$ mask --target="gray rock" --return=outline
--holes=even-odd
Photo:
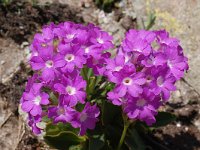
[[[19,68],[19,64],[24,60],[25,60],[24,50],[18,45],[13,41],[9,39],[2,39],[0,38],[1,47],[0,48],[0,82],[4,83],[8,81],[12,76]]]

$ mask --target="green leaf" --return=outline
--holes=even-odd
[[[89,138],[89,150],[100,150],[104,147],[105,143],[105,141],[104,137],[105,139],[104,135],[96,135]]]
[[[43,118],[42,116],[42,121],[46,123],[50,122],[51,120],[47,117],[49,116],[44,116]]]
[[[45,134],[44,138],[46,142],[46,143],[55,148],[63,150],[70,149],[68,148],[72,149],[71,145],[72,146],[77,149],[77,147],[79,147],[81,146],[77,146],[84,142],[86,141],[86,137],[80,136],[77,135],[78,131],[78,130],[72,127],[71,126],[70,124],[66,124],[60,123],[56,124],[48,123],[46,127],[46,136]],[[76,147],[74,147],[75,145]]]
[[[129,150],[145,150],[147,147],[144,142],[142,138],[139,134],[135,128],[132,128],[131,130],[131,128],[127,131],[129,131],[125,139],[125,143]]]
[[[155,23],[156,17],[154,13],[150,13],[148,17],[148,20],[145,27],[146,30],[150,30],[153,26]]]
[[[50,98],[51,102],[53,105],[57,105],[58,103],[58,98],[52,91],[50,94]]]
[[[174,116],[173,114],[166,112],[158,112],[158,115],[156,117],[156,123],[151,126],[151,127],[156,128],[160,127],[165,126],[170,123],[176,120],[175,114]]]
[[[54,124],[50,123],[48,123],[45,130],[46,130],[46,135],[56,135],[63,131],[70,131],[75,133],[76,135],[78,133],[78,129],[74,128],[68,123],[65,124],[61,123]]]
[[[44,138],[46,143],[53,147],[57,149],[64,150],[66,150],[70,148],[70,146],[79,145],[87,140],[85,139],[87,138],[78,136],[77,135],[70,131],[63,131],[58,134],[56,135],[45,135]]]
[[[116,122],[121,122],[122,120],[121,114],[121,110],[120,107],[114,105],[106,100],[103,100],[103,106],[101,107],[102,109],[102,124],[105,125]]]
[[[89,93],[86,94],[92,94],[94,90],[96,82],[96,77],[93,76],[89,78]]]

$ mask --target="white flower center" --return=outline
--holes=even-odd
[[[66,38],[67,37],[69,39],[73,39],[75,35],[73,34],[67,34]]]
[[[138,49],[133,49],[138,52],[142,52],[142,50]]]
[[[67,93],[70,95],[74,95],[76,92],[76,88],[75,88],[71,86],[67,86],[66,89]]]
[[[126,85],[131,85],[132,83],[132,79],[128,77],[127,77],[123,79],[123,84]]]
[[[115,67],[114,71],[119,71],[123,68],[120,66],[116,66],[118,67]]]
[[[35,97],[35,99],[33,101],[35,105],[40,105],[41,98],[42,97],[39,96]]]
[[[174,67],[173,66],[172,64],[168,59],[167,64],[169,67],[170,68]]]
[[[130,60],[130,56],[126,55],[125,56],[125,63],[129,61]]]
[[[45,64],[47,68],[49,68],[53,67],[53,61],[52,60],[48,60],[48,62],[47,60]]]
[[[146,104],[146,100],[142,99],[139,100],[138,101],[137,99],[136,106],[141,107],[145,105]]]
[[[38,52],[34,51],[33,53],[32,51],[32,56],[38,56]]]
[[[90,50],[89,47],[86,47],[85,49],[85,53],[89,53]]]
[[[163,80],[164,82],[163,77],[162,78],[161,76],[157,78],[157,85],[161,87],[163,86]]]
[[[42,43],[41,45],[42,47],[46,47],[48,45],[46,43]]]
[[[104,42],[101,38],[97,38],[97,42],[101,44],[105,43]]]
[[[68,54],[65,56],[65,60],[68,62],[70,62],[74,60],[75,56],[72,54]]]
[[[126,99],[122,97],[122,98],[117,99],[122,102],[126,101]]]
[[[83,122],[88,118],[86,117],[88,117],[86,113],[82,113],[80,117],[80,121]]]
[[[152,80],[152,76],[148,75],[147,75],[146,79],[146,83],[150,83]]]

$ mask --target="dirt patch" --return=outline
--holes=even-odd
[[[10,37],[20,44],[24,41],[27,41],[31,35],[37,31],[41,26],[46,24],[50,22],[56,22],[54,23],[65,21],[83,22],[81,17],[76,14],[78,14],[78,10],[68,6],[68,5],[57,3],[48,4],[42,5],[32,5],[31,3],[27,2],[23,2],[19,0],[15,0],[7,6],[2,6],[4,5],[0,4],[0,36],[5,37]]]
[[[177,118],[176,122],[156,130],[153,135],[153,139],[157,141],[168,148],[170,150],[200,150],[200,134],[198,129],[193,123],[198,117],[199,116],[200,104],[196,103],[184,105],[181,103],[177,104],[170,104],[166,106],[168,112],[171,112],[175,114]]]
[[[22,93],[24,90],[26,81],[27,81],[28,76],[32,75],[33,72],[32,72],[30,68],[28,68],[22,63],[20,66],[20,70],[16,72],[9,82],[5,83],[7,84],[0,83],[0,93],[1,97],[5,99],[8,103],[9,104],[9,108],[11,108],[12,112],[14,112],[17,116],[18,112],[18,107],[19,103]]]

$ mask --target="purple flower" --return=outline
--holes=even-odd
[[[107,59],[109,59],[111,55],[109,52],[105,52],[107,53],[104,53],[99,56],[102,56],[98,58],[92,57],[92,56],[88,58],[87,62],[87,66],[90,68],[92,68],[96,76],[97,75],[104,75],[104,74],[106,70],[106,63]]]
[[[31,114],[33,116],[41,115],[42,113],[42,109],[41,105],[45,105],[49,104],[49,95],[47,93],[43,92],[40,91],[40,90],[42,86],[42,84],[40,83],[34,83],[31,88],[29,92],[25,92],[23,93],[23,97],[22,110],[26,112]]]
[[[86,87],[86,81],[82,79],[82,77],[77,75],[77,76],[74,77],[74,79],[67,78],[63,76],[63,77],[60,82],[61,83],[56,83],[54,86],[55,90],[60,94],[64,95],[64,104],[67,105],[71,106],[71,107],[76,105],[78,103],[76,102],[85,103],[86,93],[85,94],[84,90]]]
[[[179,44],[179,40],[175,38],[171,38],[169,37],[169,33],[164,30],[160,30],[158,31],[154,31],[155,34],[156,32],[156,37],[159,43],[162,45],[166,46],[166,45],[170,47],[177,47]]]
[[[184,76],[184,71],[188,69],[187,59],[186,61],[185,58],[186,57],[179,55],[178,56],[178,52],[176,48],[169,48],[165,49],[166,61],[167,59],[167,65],[169,69],[171,74],[177,79],[179,79]]]
[[[162,53],[158,53],[160,52],[153,54],[145,58],[140,62],[146,67],[154,67],[155,65],[155,67],[163,65],[165,63],[166,63],[165,55]]]
[[[126,65],[125,67],[118,72],[115,72],[114,75],[115,76],[117,80],[115,89],[118,92],[120,92],[120,95],[123,96],[127,94],[127,93],[134,97],[137,97],[143,91],[141,86],[144,84],[145,84],[146,80],[143,73],[137,73],[135,72],[135,68],[132,66],[128,66]]]
[[[64,40],[65,44],[66,43],[80,44],[86,42],[88,38],[88,33],[86,29],[82,25],[73,23],[71,22],[66,22],[62,24],[59,24],[54,30],[55,35],[56,35],[60,38]]]
[[[153,97],[155,96],[151,93],[146,89],[145,89],[141,95],[139,97],[135,98],[128,99],[128,101],[125,105],[124,112],[127,113],[128,117],[131,119],[139,119],[140,121],[144,121],[149,125],[151,125],[156,122],[155,117],[153,116],[157,115],[157,110],[160,105],[160,101],[159,97]]]
[[[82,112],[77,112],[73,119],[72,119],[71,123],[74,128],[80,128],[80,131],[79,133],[82,137],[85,134],[87,129],[94,129],[97,121],[98,121],[97,117],[98,117],[100,113],[99,108],[95,105],[92,106],[88,103],[86,103],[84,109],[83,108]]]
[[[25,91],[28,92],[29,92],[32,87],[33,84],[36,83],[36,82],[38,78],[38,74],[34,74],[33,76],[29,78],[27,83],[26,86]]]
[[[170,96],[170,91],[175,91],[176,89],[176,87],[174,86],[176,79],[172,76],[166,73],[168,71],[164,70],[161,70],[159,73],[154,76],[155,78],[156,79],[151,82],[153,83],[150,83],[150,86],[155,95],[160,95],[161,93],[163,100],[168,100]]]
[[[124,51],[128,52],[132,52],[142,54],[146,56],[147,56],[151,53],[152,49],[150,43],[151,42],[155,39],[155,34],[153,32],[141,30],[142,31],[130,30],[129,30],[124,41],[123,42],[122,46],[124,50]]]
[[[50,107],[48,109],[48,117],[53,119],[53,122],[56,123],[60,122],[67,123],[67,122],[69,123],[73,118],[73,116],[75,112],[75,110],[66,105],[60,105],[56,106]]]
[[[118,106],[122,105],[126,103],[128,98],[131,96],[127,95],[124,96],[122,94],[124,93],[121,93],[115,89],[114,90],[107,93],[108,98],[107,96],[108,100],[110,100],[114,105],[118,105]]]
[[[98,29],[94,29],[90,31],[90,37],[91,35],[90,42],[95,45],[95,47],[99,49],[100,50],[107,50],[113,48],[112,39],[113,39],[112,36],[110,36],[107,32],[101,31]]]
[[[119,71],[124,67],[125,63],[125,57],[123,55],[119,55],[117,56],[113,59],[107,59],[106,61],[107,65],[106,66],[106,70],[105,74],[108,78],[109,81],[114,82],[118,82],[115,80],[117,80],[115,76],[114,77],[113,73]]]
[[[83,68],[83,66],[86,62],[86,60],[84,56],[84,52],[80,47],[79,45],[72,46],[64,44],[60,44],[62,45],[59,45],[58,50],[59,48],[60,55],[62,59],[60,62],[61,65],[62,63],[62,67],[63,66],[61,70],[64,72],[68,71],[71,72],[73,71],[75,67],[79,68]]]
[[[54,36],[53,31],[52,29],[54,25],[49,25],[51,26],[47,26],[42,29],[42,33],[37,33],[34,37],[34,39],[30,47],[32,53],[32,57],[35,56],[39,55],[40,52],[45,53],[49,53],[50,51],[52,52],[54,47],[53,46],[53,42]]]
[[[153,42],[155,39],[156,38],[156,34],[154,32],[150,31],[142,30],[138,30],[130,29],[126,34],[126,38],[130,41],[137,39],[140,39],[145,40],[149,43]]]
[[[42,79],[46,82],[53,80],[54,80],[54,79],[56,75],[57,70],[55,69],[58,68],[63,67],[62,58],[58,55],[53,55],[53,53],[49,52],[48,56],[46,53],[46,55],[40,54],[42,55],[32,57],[30,61],[31,65],[33,70],[41,70],[42,72]]]
[[[38,116],[31,116],[29,113],[28,120],[28,124],[31,128],[33,133],[37,135],[40,134],[41,134],[42,129],[38,127],[38,125],[37,124],[41,122],[42,119],[41,116],[37,115]]]

